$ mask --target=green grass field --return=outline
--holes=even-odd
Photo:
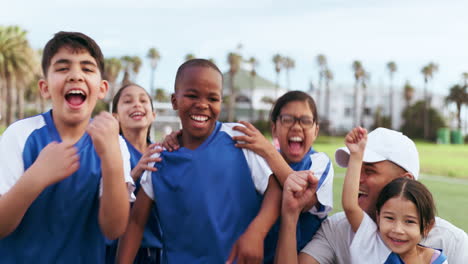
[[[431,175],[444,176],[454,178],[468,179],[468,145],[439,145],[434,143],[420,142],[415,142],[420,155],[420,166],[422,175]],[[319,136],[314,144],[314,149],[318,151],[327,153],[334,162],[334,153],[337,148],[344,146],[343,138],[339,137],[335,137]],[[335,163],[335,171],[344,173],[344,169],[337,167]]]

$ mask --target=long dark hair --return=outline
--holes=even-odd
[[[118,103],[121,97],[123,91],[127,88],[131,86],[134,86],[139,87],[143,89],[147,95],[150,101],[152,111],[154,111],[153,101],[152,98],[148,92],[141,86],[137,84],[133,83],[129,83],[129,84],[124,85],[120,88],[119,89],[115,95],[112,101],[112,113],[117,113],[118,111]],[[151,123],[149,127],[148,126],[147,137],[147,142],[151,142],[150,134],[151,128]],[[119,130],[121,135],[122,135],[122,131],[120,127]]]

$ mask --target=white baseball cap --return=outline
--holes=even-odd
[[[393,162],[407,171],[412,174],[415,179],[418,179],[420,166],[419,163],[419,155],[416,146],[412,140],[400,132],[384,128],[377,128],[368,134],[366,147],[364,153],[363,162],[370,163],[374,163],[386,160]],[[347,168],[350,153],[347,147],[343,147],[336,150],[335,155],[335,160],[340,167]]]

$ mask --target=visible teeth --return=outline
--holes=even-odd
[[[364,195],[368,195],[368,193],[363,191],[359,190],[359,195],[362,195],[360,194]]]
[[[140,112],[135,112],[131,114],[130,117],[139,116],[144,116],[144,113]]]
[[[291,141],[296,142],[301,142],[304,140],[300,137],[292,137],[288,139]]]
[[[81,90],[71,90],[66,94],[84,95],[85,95],[83,91]]]
[[[198,121],[204,121],[208,120],[208,117],[206,116],[197,116],[193,115],[192,114],[191,119]]]

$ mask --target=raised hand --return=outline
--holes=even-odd
[[[102,158],[104,155],[117,150],[120,149],[119,144],[118,138],[119,134],[119,123],[110,113],[106,112],[101,112],[90,122],[86,130],[91,137],[93,144],[98,155]]]
[[[182,130],[177,130],[179,131],[174,131],[172,132],[164,138],[163,142],[161,142],[162,148],[163,146],[166,150],[171,151],[179,149],[180,146],[178,141],[178,137],[182,135]]]
[[[233,136],[233,140],[239,142],[235,144],[236,147],[248,149],[254,152],[263,157],[265,157],[269,151],[273,151],[277,151],[276,150],[271,142],[265,138],[263,134],[256,128],[251,123],[243,121],[238,122],[242,124],[246,127],[240,126],[236,126],[232,129],[242,132],[246,135],[240,136]]]
[[[304,208],[309,205],[311,201],[314,197],[318,184],[318,179],[315,178],[312,171],[307,170],[305,171],[297,171],[289,175],[286,181],[283,188],[282,209],[282,214],[297,217]]]
[[[140,178],[142,174],[145,170],[152,171],[157,171],[157,168],[153,166],[149,166],[149,163],[154,162],[159,162],[162,160],[159,155],[154,155],[155,153],[159,153],[163,150],[159,143],[154,143],[149,146],[148,147],[138,162],[138,163],[131,172],[131,175],[134,181]]]
[[[367,139],[367,130],[364,128],[360,127],[356,127],[347,134],[345,138],[345,144],[348,148],[351,153],[363,153],[366,145]]]
[[[68,177],[78,170],[79,166],[79,156],[76,149],[72,143],[66,142],[52,142],[42,149],[38,156],[38,157],[31,167],[32,169],[36,170],[37,177],[40,178],[44,188],[60,181]]]

